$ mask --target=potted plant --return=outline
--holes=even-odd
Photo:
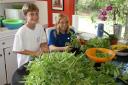
[[[109,36],[110,44],[112,45],[117,44],[118,40],[118,37],[114,34],[110,34],[105,31],[102,31]]]
[[[112,34],[109,36],[110,42],[110,44],[113,45],[118,43],[118,39],[116,35]]]

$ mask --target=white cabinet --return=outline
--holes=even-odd
[[[12,32],[14,31],[8,31],[8,30],[4,32],[0,32],[0,85],[9,84],[11,83],[12,78],[13,74],[17,68],[17,59],[16,54],[12,52],[12,48],[14,39],[14,35],[16,31]]]
[[[6,63],[7,77],[7,82],[10,83],[11,83],[12,78],[13,74],[17,68],[17,61],[16,54],[12,52],[12,47],[7,47],[9,48],[4,48],[4,51]]]
[[[26,2],[35,1],[37,0],[0,0],[0,3],[6,3],[19,2]]]
[[[3,50],[4,49],[0,49],[0,85],[4,85],[6,82],[6,77],[5,66],[5,62]]]
[[[13,40],[14,36],[9,37],[11,36],[5,38],[1,38],[0,41],[0,47],[3,48],[12,47],[13,43]]]

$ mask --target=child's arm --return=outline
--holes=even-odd
[[[14,51],[17,53],[26,55],[37,56],[41,55],[43,53],[40,51],[35,51],[25,50],[23,51]]]
[[[49,47],[50,51],[65,51],[70,49],[70,47],[68,46],[62,47],[58,47],[54,45],[50,45]]]

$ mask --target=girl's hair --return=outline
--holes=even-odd
[[[60,20],[61,20],[65,18],[66,20],[67,25],[68,25],[66,30],[66,34],[67,32],[68,34],[70,29],[69,20],[67,16],[63,14],[59,14],[57,18],[56,25],[55,24],[56,28],[57,34],[60,34],[60,27],[61,29]]]
[[[38,7],[34,4],[32,3],[27,3],[23,5],[22,10],[24,15],[25,15],[29,12],[35,11],[39,11]]]

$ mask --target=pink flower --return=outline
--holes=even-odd
[[[112,6],[110,5],[111,6],[107,6],[106,9],[107,11],[111,11],[112,10]]]
[[[101,14],[105,16],[106,14],[107,16],[107,11],[106,10],[102,10]]]
[[[99,18],[100,20],[105,21],[107,20],[107,16],[105,16],[101,14],[100,13]]]
[[[107,20],[108,11],[109,13],[112,9],[112,6],[110,5],[102,9],[100,9],[100,13],[98,17],[100,20],[105,21]]]

